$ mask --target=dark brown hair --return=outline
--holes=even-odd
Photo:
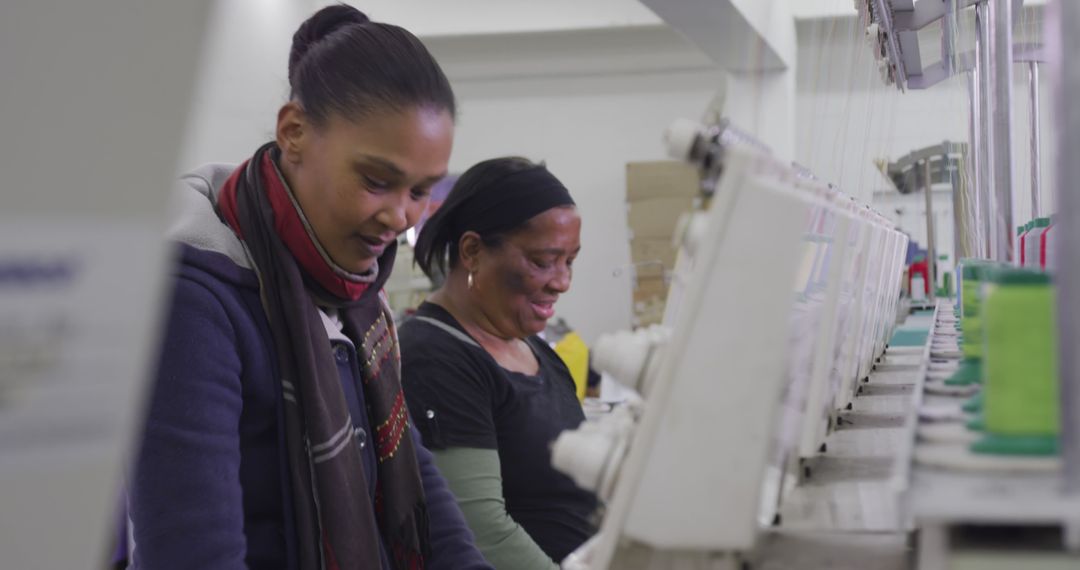
[[[317,125],[335,113],[347,118],[359,118],[377,109],[402,110],[417,106],[425,106],[448,111],[452,117],[456,116],[456,101],[448,80],[438,64],[419,39],[405,29],[389,24],[370,21],[363,13],[353,7],[341,4],[325,7],[306,20],[294,34],[289,59],[289,78],[292,96]]]

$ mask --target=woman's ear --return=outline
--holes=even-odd
[[[458,245],[458,252],[459,262],[464,269],[469,273],[474,273],[478,270],[479,264],[479,259],[484,246],[481,236],[477,233],[473,231],[467,231],[460,237]]]
[[[297,101],[290,101],[281,107],[278,114],[275,136],[278,146],[281,150],[283,160],[294,165],[300,164],[311,132],[310,121]]]

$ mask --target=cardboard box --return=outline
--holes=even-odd
[[[634,327],[642,327],[662,323],[664,312],[664,302],[658,298],[655,298],[646,302],[636,303],[634,307],[633,322]]]
[[[681,215],[692,210],[694,202],[693,198],[680,197],[682,198],[656,198],[628,203],[628,225],[632,240],[645,239],[658,239],[671,241],[679,219]]]
[[[659,322],[662,317],[668,289],[665,279],[666,273],[674,268],[677,251],[671,244],[680,216],[691,211],[700,194],[700,179],[696,168],[678,160],[627,163],[627,214],[632,261],[635,265],[635,276],[632,306],[635,324],[639,326]]]
[[[635,277],[639,280],[657,278],[662,279],[670,269],[658,263],[644,263],[646,264],[635,265],[634,270]]]
[[[668,287],[663,277],[643,276],[637,279],[634,286],[633,299],[635,303],[646,301],[655,298],[662,300],[666,299]]]
[[[634,262],[633,271],[636,279],[655,278],[663,278],[668,275],[673,271],[674,266],[671,260],[672,255],[667,259],[657,259],[655,256],[650,259]]]
[[[687,163],[679,161],[644,161],[628,163],[626,172],[627,182],[627,201],[632,202],[649,199],[669,197],[694,198],[700,193],[700,179],[697,169]]]
[[[630,241],[631,261],[636,264],[651,262],[660,262],[669,270],[674,268],[677,252],[677,250],[673,247],[671,239],[651,238],[637,238]]]
[[[646,326],[661,322],[663,317],[668,288],[663,278],[642,278],[637,281],[634,293],[632,306],[633,322],[635,326]]]

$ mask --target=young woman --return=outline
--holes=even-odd
[[[570,286],[572,264],[578,253],[581,222],[568,191],[546,168],[520,158],[502,158],[479,163],[462,175],[439,210],[425,223],[417,242],[416,259],[425,272],[441,271],[447,280],[402,328],[403,380],[412,415],[456,497],[484,555],[495,567],[518,570],[551,569],[589,537],[597,499],[551,467],[549,446],[562,430],[577,427],[584,418],[572,377],[558,356],[537,336],[554,313],[554,303]]]
[[[278,112],[275,137],[239,167],[211,166],[183,178],[184,217],[170,232],[180,244],[180,266],[144,435],[129,484],[128,499],[134,567],[157,569],[490,569],[477,550],[454,499],[408,420],[401,387],[395,329],[380,291],[394,262],[397,236],[415,223],[426,206],[430,187],[445,175],[453,137],[455,100],[447,79],[420,41],[402,28],[370,21],[357,10],[341,5],[320,10],[296,31],[288,64],[292,98]]]

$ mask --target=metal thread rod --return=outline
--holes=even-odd
[[[977,101],[979,133],[978,140],[979,146],[977,150],[980,173],[979,177],[980,185],[976,190],[980,206],[979,215],[979,227],[983,242],[982,252],[986,258],[997,259],[996,242],[994,238],[994,220],[996,215],[993,168],[993,158],[994,138],[991,103],[992,81],[990,50],[992,39],[992,29],[989,25],[988,8],[987,2],[976,4],[976,47],[977,51],[976,70],[978,96]]]
[[[969,141],[967,154],[970,188],[966,188],[967,192],[962,196],[957,195],[954,199],[955,206],[965,205],[965,208],[958,208],[964,224],[957,224],[961,239],[966,240],[970,248],[962,257],[958,252],[955,262],[965,256],[986,257],[986,241],[983,236],[983,226],[981,222],[982,202],[980,193],[983,183],[981,168],[981,134],[978,83],[977,73],[974,69],[968,73],[969,113]]]
[[[923,174],[926,211],[927,243],[928,290],[928,297],[931,304],[936,302],[936,294],[937,275],[936,268],[936,246],[934,228],[934,216],[932,198],[931,160],[927,157],[923,162]],[[945,162],[942,167],[946,167]]]
[[[1041,124],[1039,74],[1038,63],[1032,60],[1028,63],[1029,77],[1030,115],[1031,127],[1031,218],[1042,217],[1041,192]]]
[[[956,47],[958,30],[957,23],[956,0],[944,0],[944,14],[942,22],[942,56],[941,60],[947,77],[952,76],[955,72],[957,51]]]
[[[1055,225],[1055,239],[1061,240],[1061,247],[1056,247],[1055,280],[1057,305],[1055,313],[1058,327],[1061,440],[1064,468],[1065,492],[1080,496],[1080,351],[1076,350],[1076,343],[1080,336],[1080,230],[1080,194],[1074,182],[1080,178],[1080,161],[1075,159],[1080,151],[1080,105],[1075,104],[1080,95],[1080,68],[1068,56],[1080,52],[1080,3],[1073,0],[1059,0],[1049,7],[1057,14],[1050,14],[1046,20],[1051,26],[1054,79],[1054,115],[1057,122],[1056,182],[1053,186],[1057,197],[1058,221]]]
[[[965,163],[970,145],[962,145],[959,156],[960,160],[953,159],[947,154],[942,154],[942,159],[945,164],[955,164],[956,168],[946,167],[947,177],[952,193],[953,231],[953,256],[949,263],[946,267],[954,270],[959,260],[973,256],[970,228],[967,214],[970,208],[969,201],[970,195],[967,191],[967,185],[970,181],[965,171],[968,167]]]
[[[1015,227],[1013,222],[1012,175],[1013,156],[1011,135],[1013,90],[1012,73],[1012,0],[988,0],[989,26],[992,32],[990,47],[991,64],[990,68],[993,87],[991,105],[993,129],[993,179],[995,216],[992,223],[995,260],[1003,262],[1012,261],[1012,246]]]
[[[954,267],[957,260],[970,256],[966,237],[968,229],[965,221],[964,210],[967,205],[962,186],[963,176],[959,173],[959,168],[965,168],[963,161],[958,162],[959,167],[957,171],[945,168],[952,193],[953,233],[953,256],[952,263]],[[950,157],[946,154],[942,156],[943,163],[947,164]]]

